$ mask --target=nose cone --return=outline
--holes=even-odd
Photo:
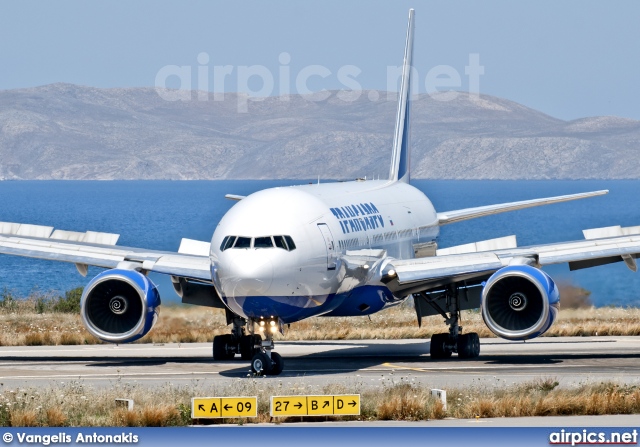
[[[273,265],[269,257],[268,250],[241,249],[239,250],[229,250],[231,257],[230,261],[220,273],[220,278],[223,294],[228,297],[262,296],[266,294],[271,285],[273,278]]]

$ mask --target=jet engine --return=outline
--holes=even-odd
[[[91,334],[106,342],[117,343],[125,343],[134,341],[144,336],[155,324],[159,315],[160,297],[156,287],[145,275],[136,271],[128,270],[112,269],[104,272],[95,277],[86,287],[81,299],[81,315],[84,325]]]
[[[510,340],[526,340],[540,336],[549,329],[555,320],[559,306],[559,292],[553,280],[544,272],[536,268],[525,265],[519,265],[502,268],[492,275],[485,284],[482,294],[481,308],[484,321],[491,331],[498,336]]]

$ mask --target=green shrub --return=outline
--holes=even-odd
[[[40,295],[35,298],[35,302],[34,305],[36,313],[40,314],[44,313],[48,310],[49,310],[51,304],[51,300],[46,297],[42,295]]]
[[[5,287],[0,294],[0,307],[11,310],[15,309],[17,306],[16,298],[13,292]]]
[[[65,313],[80,313],[80,302],[83,291],[83,287],[78,287],[65,292],[65,297],[59,297],[56,301],[53,306],[53,310],[56,312]]]

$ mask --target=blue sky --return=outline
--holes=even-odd
[[[339,68],[350,64],[362,71],[354,79],[365,89],[387,90],[387,67],[401,64],[408,8],[416,8],[416,38],[413,62],[419,73],[419,88],[424,92],[427,73],[438,65],[448,65],[460,74],[460,90],[469,88],[465,70],[470,54],[478,54],[485,73],[480,78],[480,92],[510,99],[565,120],[597,115],[616,115],[640,120],[638,79],[640,71],[640,1],[541,0],[529,1],[375,1],[201,1],[55,1],[11,0],[2,2],[0,18],[0,90],[64,82],[100,87],[154,86],[158,72],[167,65],[192,66],[193,87],[197,85],[198,54],[208,53],[209,88],[213,87],[212,67],[230,65],[235,69],[225,89],[237,91],[237,66],[263,65],[275,76],[274,94],[278,94],[281,52],[289,53],[290,91],[295,92],[295,76],[310,65],[324,66],[331,74],[323,78],[316,76],[307,83],[313,90],[345,88],[337,78]],[[254,77],[246,86],[256,91],[262,83]]]

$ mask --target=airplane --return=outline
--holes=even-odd
[[[118,234],[66,231],[45,226],[0,222],[0,253],[74,263],[79,273],[86,277],[89,265],[106,268],[86,285],[81,300],[81,319],[89,332],[104,342],[123,343],[135,341],[150,332],[158,318],[161,301],[157,288],[146,275],[151,272],[169,275],[176,293],[187,304],[224,309],[231,333],[213,337],[213,360],[229,360],[239,354],[257,375],[280,375],[285,361],[274,349],[274,335],[287,325],[314,316],[367,316],[413,298],[419,325],[425,316],[442,315],[449,331],[432,335],[429,355],[435,359],[450,358],[454,352],[461,359],[477,358],[481,352],[478,334],[464,332],[460,326],[460,311],[479,308],[485,323],[494,334],[508,340],[528,340],[544,334],[555,321],[560,303],[557,285],[540,267],[567,262],[572,271],[622,261],[630,270],[637,271],[636,259],[640,256],[640,227],[617,227],[584,230],[584,240],[518,248],[515,236],[438,249],[439,227],[489,215],[607,194],[605,190],[441,212],[437,212],[425,194],[410,184],[410,82],[413,47],[414,10],[410,9],[389,176],[388,180],[362,180],[271,188],[246,196],[226,195],[236,202],[217,225],[210,242],[182,239],[177,253],[117,246]]]

